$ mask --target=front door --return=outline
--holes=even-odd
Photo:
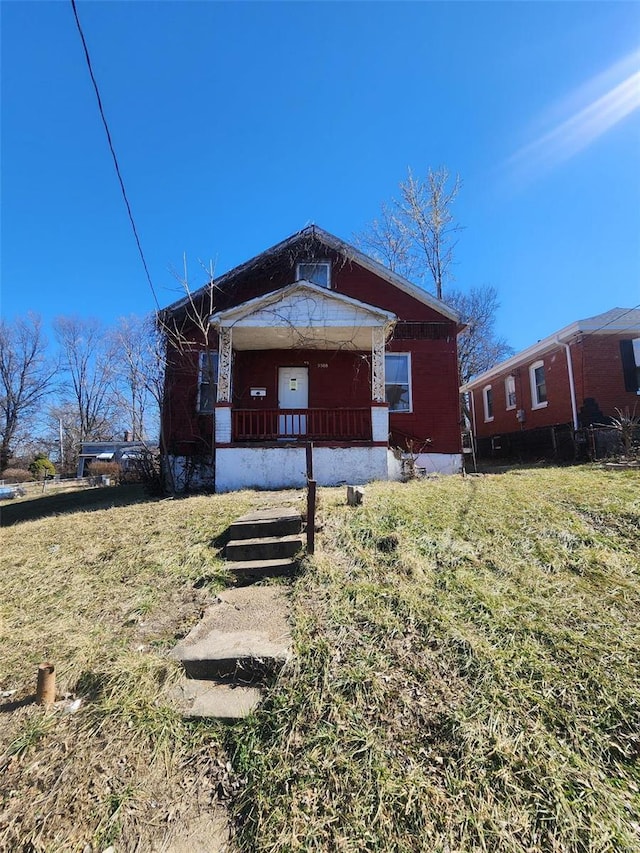
[[[285,409],[306,410],[308,406],[308,367],[280,367],[278,381],[278,405],[281,410]],[[284,438],[307,434],[306,414],[297,413],[279,414],[279,437]]]

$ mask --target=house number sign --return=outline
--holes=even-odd
[[[317,366],[319,368],[328,368],[328,363],[318,363]]]

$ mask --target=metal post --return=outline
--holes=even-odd
[[[311,555],[314,554],[315,546],[315,523],[316,501],[316,481],[309,478],[307,485],[308,489],[307,500],[307,553]]]
[[[307,480],[313,480],[313,442],[307,442],[306,447],[306,474]]]

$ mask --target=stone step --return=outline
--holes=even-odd
[[[211,679],[229,675],[243,682],[262,679],[280,669],[290,658],[292,644],[288,621],[288,604],[285,589],[267,586],[232,589],[220,593],[217,602],[208,609],[202,619],[184,639],[180,641],[171,653],[172,658],[179,660],[190,678]]]
[[[293,535],[232,540],[227,543],[225,551],[226,559],[234,561],[249,561],[282,559],[295,556],[302,548],[303,540],[298,533]]]
[[[229,530],[231,540],[238,540],[269,537],[279,537],[299,533],[302,528],[302,520],[300,512],[294,508],[283,507],[278,508],[255,511],[241,517],[231,524]]]
[[[263,697],[263,692],[259,687],[227,682],[184,678],[171,690],[171,699],[186,718],[214,718],[224,721],[233,721],[245,718],[256,709]]]
[[[266,578],[277,577],[289,577],[296,571],[297,563],[294,559],[287,558],[285,559],[261,560],[249,560],[225,564],[224,569],[230,573],[234,583],[238,585],[250,584]]]

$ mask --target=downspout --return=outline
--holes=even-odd
[[[474,393],[472,389],[470,392],[471,409],[472,419],[472,441],[475,442],[477,433],[476,428],[475,403],[474,398]]]
[[[571,354],[570,345],[560,340],[560,338],[556,337],[555,342],[565,348],[567,363],[570,393],[574,431],[578,431],[578,418],[576,400],[573,372],[572,358]]]

